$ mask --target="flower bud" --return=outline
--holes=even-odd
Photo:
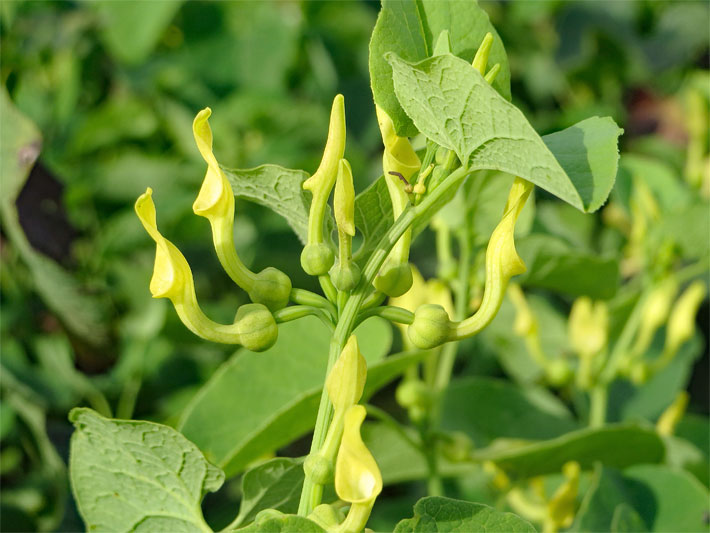
[[[330,269],[330,277],[333,284],[338,290],[346,292],[352,291],[360,281],[361,273],[359,266],[351,261],[342,266],[340,262],[339,262]]]
[[[331,370],[326,380],[326,390],[336,413],[345,413],[347,409],[358,402],[363,394],[367,371],[367,364],[359,349],[356,336],[351,334],[344,348]]]
[[[247,292],[252,302],[262,304],[272,311],[274,311],[284,308],[288,303],[292,286],[290,278],[278,269],[272,267],[268,267],[255,275],[250,287]]]
[[[325,530],[330,531],[336,529],[339,524],[345,519],[345,514],[337,507],[335,505],[325,504],[319,504],[307,518],[317,524]]]
[[[381,268],[373,282],[374,287],[379,291],[391,297],[397,297],[403,295],[411,288],[413,281],[411,269],[409,263],[396,263],[388,262]]]
[[[478,49],[472,63],[473,68],[477,70],[482,75],[484,76],[487,65],[491,47],[493,42],[493,36],[491,32],[487,32]]]
[[[413,322],[408,329],[408,334],[409,338],[414,345],[421,349],[430,349],[438,346],[450,340],[452,325],[447,312],[441,305],[431,304],[425,304],[417,308]]]
[[[334,254],[331,248],[323,242],[314,242],[306,245],[303,250],[301,256],[301,265],[304,271],[310,275],[317,276],[327,274],[334,262]]]
[[[651,292],[643,305],[638,335],[631,350],[632,357],[639,357],[646,353],[652,342],[656,332],[665,322],[678,289],[677,281],[672,277],[669,277],[656,286]]]
[[[263,351],[271,347],[276,342],[278,335],[278,328],[273,316],[265,306],[261,304],[252,303],[243,305],[238,310],[235,319],[235,324],[240,337],[240,343],[246,348],[252,351],[258,352]]]
[[[473,443],[469,437],[464,433],[458,431],[450,434],[442,441],[442,452],[447,459],[453,462],[462,462],[470,460],[473,449]]]
[[[322,455],[317,453],[310,453],[307,457],[304,463],[304,471],[307,477],[317,484],[323,485],[328,484],[333,482],[334,469],[332,462]]]
[[[546,376],[549,383],[554,386],[559,387],[568,383],[572,376],[572,370],[567,362],[563,359],[558,358],[550,361],[549,362],[545,369]]]
[[[417,407],[426,409],[432,404],[432,394],[428,386],[422,381],[418,379],[408,379],[403,381],[397,388],[395,394],[395,398],[398,404],[402,407],[408,409],[413,407]]]

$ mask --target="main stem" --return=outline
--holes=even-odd
[[[359,311],[371,288],[372,281],[379,271],[387,256],[399,239],[417,218],[426,216],[432,210],[439,207],[438,202],[447,191],[461,182],[467,175],[469,171],[466,167],[460,167],[449,176],[417,206],[407,206],[388,231],[381,239],[377,247],[369,258],[363,270],[361,280],[340,312],[335,330],[331,339],[326,374],[327,376],[342,350],[353,329]],[[332,415],[332,408],[325,387],[322,393],[310,451],[316,454],[323,445]],[[323,486],[315,483],[306,475],[297,514],[307,517],[321,501]]]

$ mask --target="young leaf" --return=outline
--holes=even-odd
[[[438,56],[415,64],[407,62],[392,52],[385,56],[392,65],[395,91],[402,106],[420,131],[437,143],[455,151],[462,163],[473,169],[497,169],[526,179],[585,212],[592,212],[599,208],[606,199],[614,183],[618,160],[617,139],[622,132],[610,118],[590,118],[542,140],[518,108],[501,97],[469,63],[451,55]]]
[[[492,447],[474,452],[474,459],[482,461],[493,461],[511,477],[520,479],[559,472],[565,463],[572,460],[579,462],[583,469],[591,468],[597,460],[605,465],[621,468],[639,463],[656,463],[663,459],[666,450],[662,441],[655,430],[634,424],[620,425],[611,425],[598,429],[581,429],[551,440],[517,446],[510,446],[504,449],[500,447]]]
[[[400,521],[395,528],[395,533],[405,533],[468,532],[477,531],[489,533],[510,533],[535,532],[535,528],[528,522],[512,513],[498,511],[486,505],[440,497],[427,497],[419,500],[414,507],[414,517]]]
[[[134,531],[211,532],[201,513],[200,502],[205,493],[216,491],[224,481],[224,473],[206,461],[199,449],[174,429],[150,422],[115,420],[104,418],[86,407],[71,410],[69,417],[76,429],[71,439],[70,456],[70,473],[72,489],[81,515],[88,530],[109,531]]]
[[[488,63],[491,67],[498,62],[501,68],[492,86],[506,99],[510,99],[510,75],[508,62],[502,42],[490,22],[487,13],[474,1],[445,2],[437,0],[424,0],[417,2],[397,0],[384,0],[370,41],[369,66],[374,102],[382,107],[393,120],[397,134],[401,136],[412,136],[417,133],[417,129],[400,105],[393,91],[392,69],[383,56],[392,51],[408,61],[420,61],[433,55],[435,44],[441,32],[448,29],[452,53],[464,59],[470,64],[485,35],[490,31],[494,37]]]
[[[284,513],[295,513],[297,510],[304,478],[303,461],[299,459],[285,458],[275,458],[259,465],[247,471],[242,478],[242,497],[238,517],[232,524],[235,528],[242,524],[252,522],[259,511],[266,509],[274,509]]]

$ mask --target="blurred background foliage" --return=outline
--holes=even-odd
[[[367,44],[379,9],[378,2],[195,2],[11,1],[0,2],[3,149],[20,134],[41,141],[41,152],[27,179],[12,177],[3,162],[3,228],[1,246],[2,409],[0,419],[3,531],[81,530],[68,490],[65,467],[70,426],[65,416],[72,406],[88,404],[102,413],[174,423],[185,404],[232,350],[200,341],[184,328],[164,301],[151,300],[148,288],[155,248],[133,214],[133,201],[149,185],[154,189],[162,231],[180,246],[193,267],[199,299],[211,317],[228,321],[246,295],[235,290],[214,257],[208,226],[190,211],[205,170],[192,138],[191,123],[196,111],[211,106],[216,155],[223,165],[247,169],[268,162],[312,172],[318,163],[326,135],[329,105],[335,92],[345,94],[348,129],[348,153],[360,191],[380,174],[380,142],[369,85]],[[505,44],[511,65],[513,98],[541,134],[562,129],[590,115],[611,115],[625,130],[621,146],[677,183],[685,171],[690,118],[686,96],[691,86],[708,102],[708,2],[637,1],[633,2],[483,2]],[[542,318],[553,315],[544,338],[554,337],[562,310],[579,293],[606,298],[641,268],[622,264],[623,232],[602,231],[603,216],[585,218],[539,195],[534,231],[551,234],[590,255],[616,252],[611,276],[588,289],[564,287],[560,276],[528,283],[562,295],[535,303]],[[289,274],[297,287],[314,288],[297,263],[300,245],[284,221],[264,208],[238,201],[235,241],[241,256],[256,269],[273,265]],[[493,327],[476,351],[481,357],[463,360],[462,374],[510,375],[523,383],[533,377],[511,352],[510,332]],[[691,412],[708,413],[707,353],[697,360],[691,390]],[[434,274],[431,235],[424,235],[412,255],[427,277]],[[35,125],[15,130],[14,107]],[[687,247],[701,259],[706,251],[702,242]],[[707,302],[698,318],[707,333]],[[623,189],[614,198],[623,205]]]

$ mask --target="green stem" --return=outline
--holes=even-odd
[[[438,202],[451,188],[458,185],[468,175],[468,168],[460,167],[450,175],[417,206],[407,206],[378,244],[365,265],[360,282],[354,290],[342,310],[331,340],[326,372],[327,376],[342,350],[354,326],[359,311],[366,297],[370,293],[372,281],[379,271],[387,256],[399,239],[417,218],[426,216],[432,211],[440,207]],[[325,387],[322,393],[311,446],[311,453],[317,453],[323,445],[332,414],[332,408]],[[307,516],[320,502],[322,488],[306,476],[302,490],[298,513],[301,516]]]
[[[325,298],[320,295],[304,289],[292,288],[290,295],[290,300],[297,304],[321,308],[330,313],[334,317],[338,316],[335,306]]]
[[[608,394],[607,386],[600,384],[591,389],[590,396],[590,404],[589,427],[595,428],[602,427],[606,421],[606,417]]]
[[[391,306],[381,306],[361,311],[357,320],[357,325],[369,318],[373,316],[379,316],[393,322],[409,325],[414,321],[414,313],[408,310],[399,307]]]
[[[283,323],[295,320],[309,315],[313,315],[321,319],[332,331],[333,325],[332,317],[329,316],[320,309],[314,307],[303,305],[296,305],[283,308],[273,313],[276,323]]]

